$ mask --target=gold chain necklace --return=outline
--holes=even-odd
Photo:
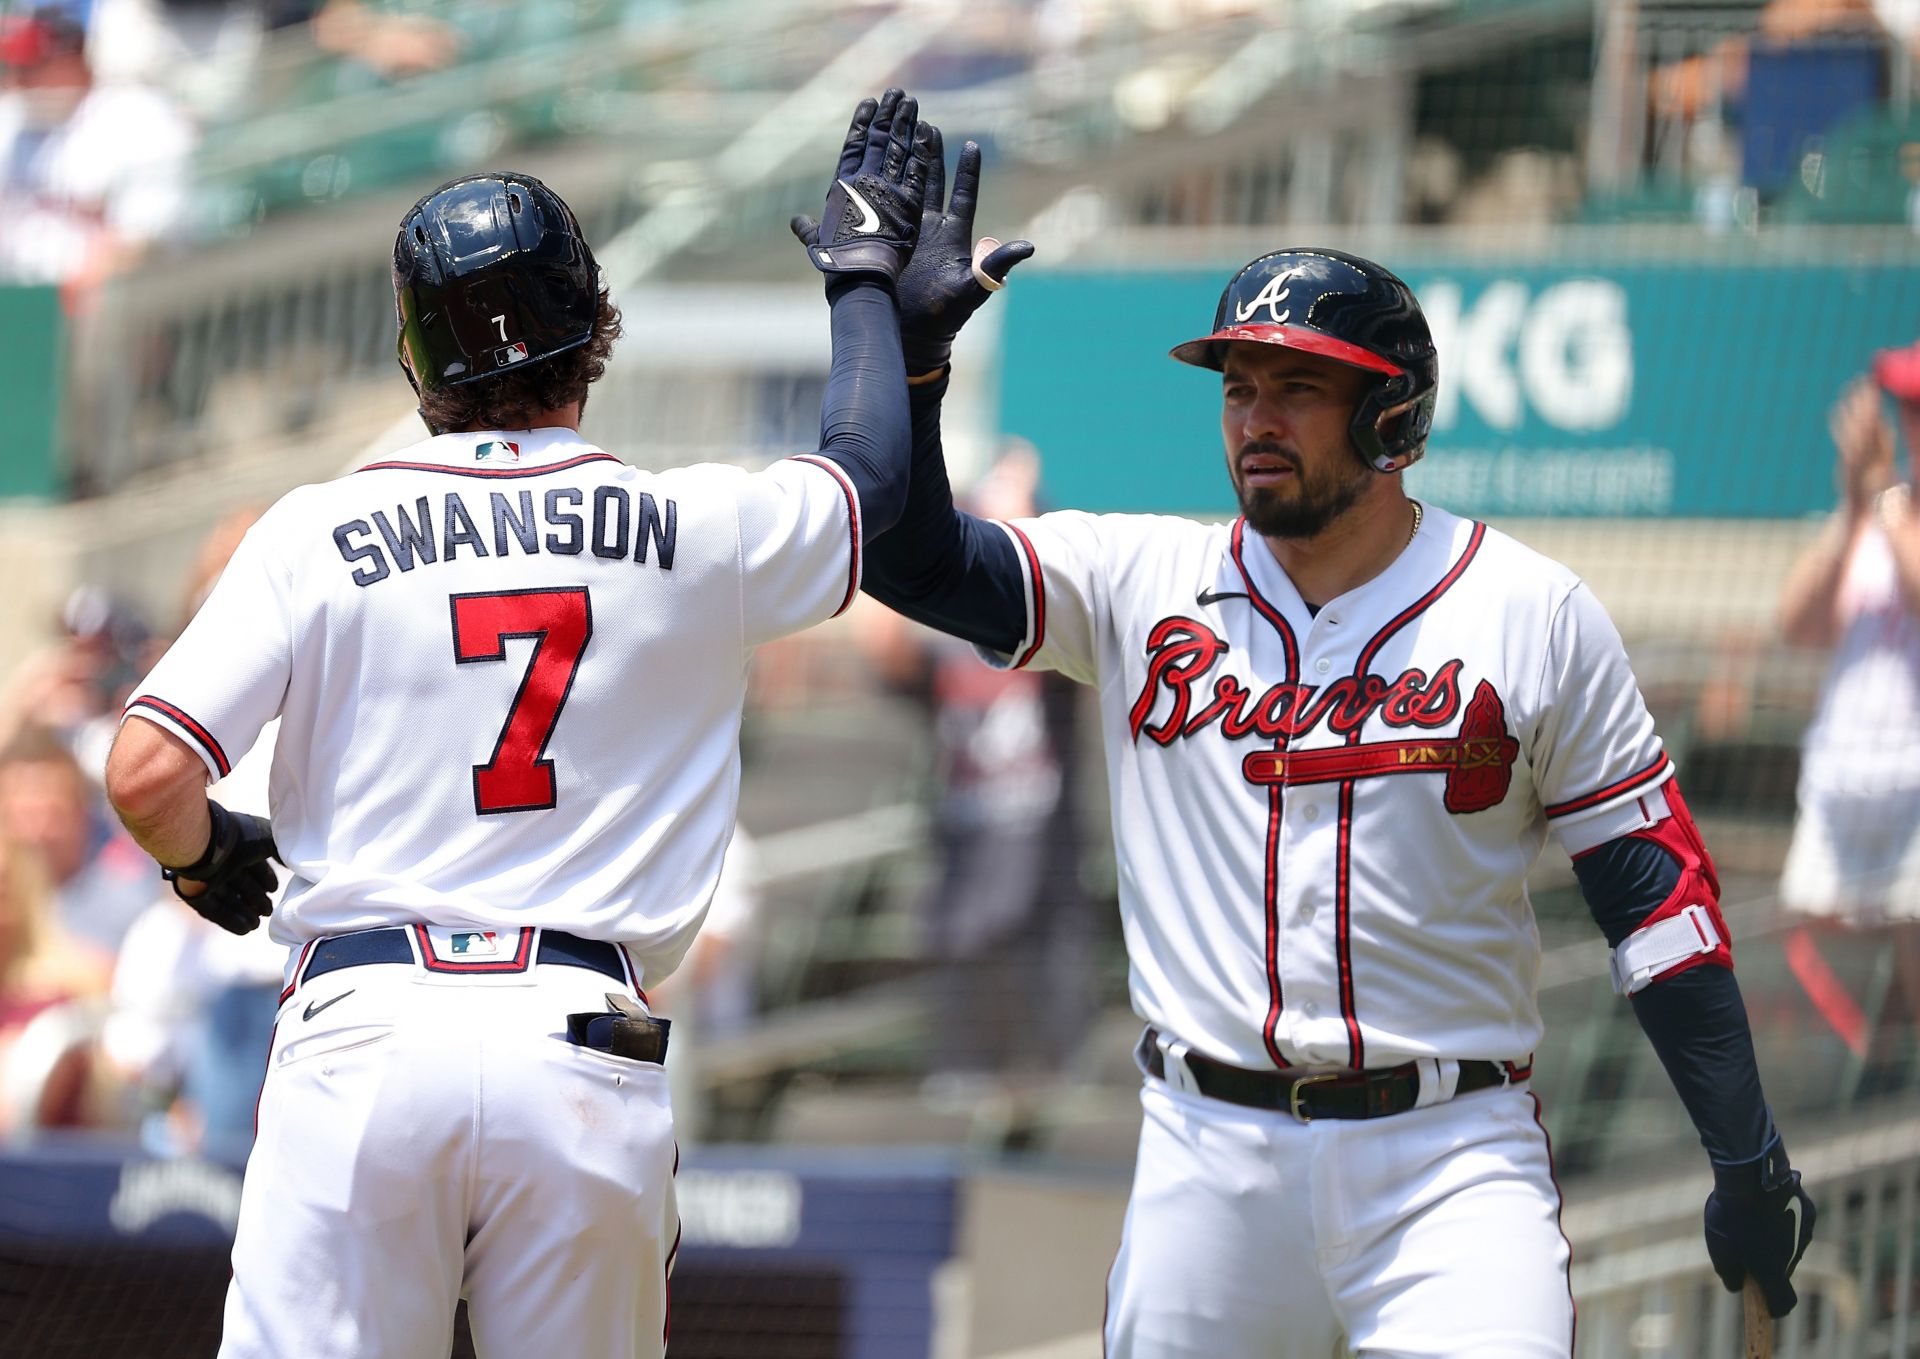
[[[1407,543],[1410,544],[1418,533],[1423,519],[1423,504],[1416,500],[1412,502],[1414,510],[1413,520]]]

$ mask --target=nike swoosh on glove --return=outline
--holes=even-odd
[[[277,877],[265,860],[280,858],[270,824],[264,817],[232,812],[210,800],[211,833],[207,848],[195,863],[179,868],[162,867],[162,875],[173,887],[174,893],[206,919],[230,932],[241,936],[254,930],[271,911],[271,896],[277,885]],[[198,892],[183,891],[182,883],[202,885]]]
[[[1789,1280],[1813,1235],[1817,1208],[1801,1186],[1801,1175],[1789,1166],[1782,1142],[1777,1139],[1760,1160],[1736,1166],[1714,1166],[1716,1184],[1704,1209],[1706,1243],[1712,1264],[1727,1290],[1738,1293],[1750,1275],[1759,1285],[1772,1317],[1783,1317],[1794,1308],[1798,1297]]]
[[[890,282],[897,280],[915,246],[921,219],[929,167],[927,140],[917,118],[917,101],[897,89],[889,89],[877,101],[864,99],[855,111],[820,221],[797,215],[790,224],[795,235],[808,247],[809,260],[826,275],[876,275]]]

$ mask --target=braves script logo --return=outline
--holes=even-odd
[[[1282,310],[1280,304],[1288,299],[1290,292],[1284,285],[1301,271],[1301,265],[1274,273],[1263,285],[1258,294],[1244,304],[1235,306],[1235,321],[1244,325],[1263,304],[1268,310],[1274,324],[1284,324],[1290,319],[1290,309]]]
[[[1306,751],[1280,749],[1251,752],[1243,762],[1243,774],[1253,784],[1289,786],[1406,774],[1445,773],[1445,807],[1455,814],[1483,810],[1505,799],[1519,746],[1507,732],[1503,705],[1495,689],[1484,680],[1477,685],[1456,737],[1361,743],[1356,738],[1365,721],[1376,715],[1390,728],[1434,729],[1450,724],[1461,712],[1460,659],[1447,660],[1433,675],[1412,666],[1390,681],[1380,675],[1344,676],[1326,685],[1278,683],[1257,696],[1232,675],[1217,676],[1203,702],[1198,691],[1201,679],[1230,647],[1202,623],[1178,617],[1161,620],[1149,633],[1147,679],[1130,712],[1131,731],[1165,747],[1216,725],[1229,740],[1251,735],[1284,743],[1322,726],[1349,739],[1347,745]],[[1163,692],[1172,697],[1167,715],[1157,723],[1149,720]]]

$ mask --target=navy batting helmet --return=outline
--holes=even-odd
[[[393,270],[400,362],[419,392],[469,383],[585,345],[592,337],[599,292],[598,268],[571,209],[539,180],[523,173],[505,171],[453,179],[418,201],[403,219],[395,242]]]
[[[1170,354],[1180,361],[1216,370],[1224,368],[1226,342],[1245,341],[1273,344],[1326,357],[1377,376],[1357,407],[1349,429],[1358,455],[1379,471],[1393,472],[1421,458],[1433,419],[1437,385],[1437,358],[1429,329],[1413,292],[1394,274],[1372,261],[1330,249],[1300,248],[1273,252],[1252,261],[1235,275],[1221,295],[1211,334],[1175,347]],[[1383,431],[1380,421],[1388,412],[1398,412]]]

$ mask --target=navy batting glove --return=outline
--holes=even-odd
[[[172,886],[175,894],[206,919],[232,933],[242,936],[257,927],[271,911],[271,895],[277,885],[276,873],[264,861],[280,858],[269,823],[264,817],[232,812],[210,799],[211,834],[207,848],[195,863],[178,868],[162,867],[162,875]],[[202,888],[193,892],[183,889],[182,883]]]
[[[1033,255],[1035,247],[1025,239],[1004,243],[985,237],[976,249],[973,233],[981,163],[981,148],[971,140],[964,143],[958,159],[950,202],[946,199],[943,143],[938,127],[922,124],[928,135],[930,160],[924,210],[917,245],[895,288],[908,373],[917,375],[931,372],[947,365],[953,340],[968,319],[1004,283],[1012,267]]]
[[[1759,1161],[1732,1167],[1714,1166],[1716,1184],[1705,1205],[1705,1240],[1713,1266],[1728,1291],[1739,1292],[1749,1275],[1758,1283],[1773,1318],[1783,1317],[1795,1306],[1798,1296],[1788,1280],[1812,1237],[1816,1218],[1815,1205],[1801,1187],[1801,1175],[1789,1166],[1783,1144],[1778,1139]]]
[[[864,100],[856,108],[820,221],[796,215],[789,225],[806,247],[814,266],[829,276],[860,275],[880,278],[890,283],[897,279],[914,249],[921,218],[929,167],[927,140],[918,123],[916,101],[898,89],[888,89],[878,101]]]

